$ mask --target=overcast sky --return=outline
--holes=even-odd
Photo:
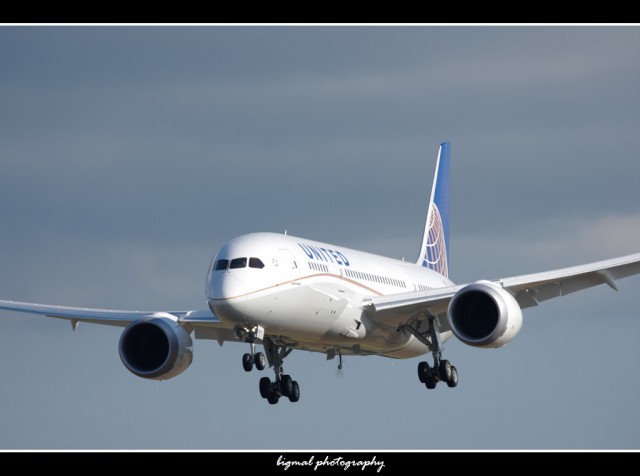
[[[253,231],[283,232],[413,261],[417,254],[438,146],[444,139],[452,143],[451,277],[457,282],[507,277],[640,252],[640,27],[3,27],[0,33],[0,298],[63,305],[134,309],[203,309],[206,269],[216,249],[235,236]],[[416,376],[417,359],[394,360],[377,357],[346,357],[342,372],[322,355],[294,351],[284,367],[301,385],[300,403],[271,406],[258,394],[258,372],[244,373],[240,359],[249,346],[196,340],[193,365],[183,374],[166,382],[145,381],[126,371],[116,352],[121,329],[81,324],[74,334],[67,322],[7,312],[0,314],[0,448],[9,449],[280,449],[509,449],[640,448],[640,346],[640,277],[619,281],[620,294],[604,286],[526,310],[523,331],[504,349],[484,350],[449,341],[444,354],[459,370],[460,386],[427,392]]]

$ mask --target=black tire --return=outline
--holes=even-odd
[[[418,376],[419,380],[421,383],[425,383],[426,379],[430,377],[430,370],[429,365],[426,361],[421,361],[418,365]]]
[[[269,404],[273,405],[278,403],[279,399],[279,396],[275,394],[271,394],[267,399],[269,403]]]
[[[288,375],[282,375],[280,383],[280,390],[283,396],[288,397],[291,395],[293,388],[293,382],[292,378]]]
[[[272,385],[270,380],[268,377],[264,377],[260,379],[259,384],[259,388],[261,397],[266,399],[267,398],[272,394]]]
[[[432,377],[428,377],[425,381],[425,385],[427,389],[435,389],[437,384],[437,380],[436,380]]]
[[[242,363],[243,367],[246,372],[250,372],[252,370],[253,366],[253,358],[250,353],[245,353],[242,358]]]
[[[455,366],[451,366],[451,378],[447,381],[447,385],[451,388],[453,388],[457,386],[458,382],[458,375],[457,370]]]
[[[439,369],[439,375],[441,380],[447,382],[450,380],[451,376],[451,365],[449,361],[447,360],[443,360],[440,362]]]
[[[261,371],[265,369],[266,365],[266,359],[265,355],[261,352],[259,352],[255,354],[254,359],[254,363],[257,370]]]
[[[299,401],[300,395],[300,390],[297,381],[293,381],[292,384],[292,390],[289,396],[290,403],[291,402],[295,402]]]

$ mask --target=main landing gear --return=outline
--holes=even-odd
[[[260,395],[264,398],[271,404],[276,404],[281,397],[286,397],[292,402],[297,402],[300,397],[300,389],[297,381],[293,380],[290,375],[283,374],[283,360],[291,353],[293,349],[289,347],[276,345],[270,338],[265,338],[263,342],[265,349],[269,358],[269,362],[273,365],[275,373],[275,381],[272,382],[268,377],[261,377],[259,384]]]
[[[419,381],[425,385],[427,389],[434,389],[439,381],[445,381],[450,388],[456,387],[458,383],[458,375],[456,367],[451,365],[449,361],[442,359],[440,336],[435,317],[431,315],[428,319],[429,325],[427,331],[423,333],[416,328],[409,325],[403,327],[405,329],[426,345],[433,355],[434,362],[434,366],[429,366],[428,362],[423,361],[418,364],[418,375]]]

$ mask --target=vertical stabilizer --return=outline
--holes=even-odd
[[[449,272],[449,187],[450,165],[450,146],[449,142],[443,142],[440,146],[424,231],[419,257],[416,263],[434,270],[448,278]]]

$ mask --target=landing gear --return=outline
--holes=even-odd
[[[288,375],[282,375],[280,381],[280,390],[283,396],[288,396],[292,393],[293,387],[293,382],[292,378]]]
[[[254,364],[257,370],[262,371],[266,366],[266,359],[264,354],[260,352],[256,352],[256,339],[262,339],[264,334],[264,329],[259,326],[250,330],[242,329],[237,329],[236,332],[239,336],[243,336],[245,341],[249,343],[251,347],[250,353],[245,353],[242,358],[242,364],[243,368],[246,372],[250,372],[253,368]]]
[[[252,370],[254,363],[254,359],[252,355],[248,353],[245,353],[242,358],[242,364],[245,371],[248,372]]]
[[[439,366],[439,375],[441,380],[446,381],[448,382],[451,378],[452,371],[452,367],[448,360],[441,360]]]
[[[289,375],[282,375],[279,380],[272,382],[267,376],[260,379],[259,386],[260,394],[263,398],[267,399],[270,404],[277,404],[281,396],[288,398],[290,402],[297,402],[300,397],[300,390],[298,382],[292,379]]]
[[[458,377],[457,370],[453,365],[451,368],[451,376],[449,380],[447,380],[447,385],[452,388],[457,386],[458,381]]]
[[[292,390],[288,397],[289,397],[290,402],[294,403],[298,401],[300,397],[300,389],[298,384],[297,381],[293,381]]]
[[[243,355],[242,362],[243,367],[246,372],[250,372],[253,368],[254,365],[258,371],[262,371],[266,366],[266,359],[263,353],[258,352],[253,355],[250,353],[246,353]]]
[[[283,373],[283,364],[284,358],[290,354],[293,349],[285,346],[277,346],[271,339],[267,338],[264,341],[265,350],[269,356],[269,360],[273,365],[275,373],[275,381],[272,382],[268,377],[261,378],[259,384],[260,395],[267,400],[270,404],[275,404],[279,402],[280,397],[286,397],[292,402],[297,402],[300,397],[300,390],[298,382],[293,380],[291,376]]]
[[[429,367],[427,362],[419,362],[419,378],[422,384],[423,382],[427,389],[434,389],[436,386],[438,381],[442,381],[446,382],[448,386],[452,388],[457,386],[458,382],[458,378],[457,369],[449,364],[448,368],[449,372],[447,374],[446,370],[442,370],[443,367],[438,366],[438,372],[434,371],[436,367]]]
[[[426,383],[427,378],[430,377],[430,370],[429,365],[427,362],[423,361],[418,364],[418,377],[420,382],[422,383]]]
[[[255,354],[254,359],[254,364],[257,370],[261,371],[265,369],[266,365],[266,358],[262,352],[259,352]]]
[[[266,399],[270,396],[271,392],[271,384],[272,386],[271,380],[267,377],[262,377],[259,382],[259,388],[261,397]]]
[[[435,316],[428,317],[429,326],[426,332],[420,332],[417,328],[410,325],[403,326],[405,329],[426,345],[433,355],[434,362],[434,366],[429,366],[428,362],[423,361],[418,364],[418,380],[425,385],[427,389],[434,389],[439,381],[445,381],[449,387],[456,387],[458,383],[458,376],[457,369],[447,360],[442,359],[440,335]]]
[[[242,366],[246,372],[250,372],[253,368],[255,366],[257,370],[262,371],[266,366],[266,359],[263,353],[259,352],[253,354],[249,353],[245,353],[242,358]]]

